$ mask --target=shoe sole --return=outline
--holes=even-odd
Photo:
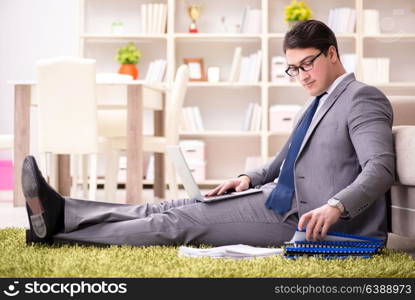
[[[47,233],[47,229],[46,224],[44,217],[44,209],[41,201],[39,197],[39,193],[38,186],[36,179],[35,170],[35,166],[32,157],[26,157],[23,163],[22,182],[23,193],[25,197],[26,201],[26,206],[28,213],[29,217],[29,221],[31,229],[37,237],[42,239],[46,237]]]

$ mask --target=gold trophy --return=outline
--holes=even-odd
[[[188,14],[189,16],[192,20],[192,22],[189,27],[189,33],[198,33],[198,30],[196,24],[196,20],[200,17],[201,11],[201,6],[199,5],[189,5],[188,8]]]

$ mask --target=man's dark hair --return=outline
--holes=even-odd
[[[327,55],[327,51],[330,46],[334,46],[336,50],[338,58],[340,59],[337,42],[335,35],[331,29],[327,25],[320,21],[314,20],[305,20],[307,21],[302,21],[295,25],[291,30],[286,33],[283,44],[283,50],[285,54],[287,49],[302,48],[315,48],[323,51],[324,55]]]

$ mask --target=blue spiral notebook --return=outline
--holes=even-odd
[[[294,258],[308,256],[314,256],[326,258],[337,258],[358,257],[369,258],[378,253],[383,249],[384,245],[383,241],[380,239],[371,237],[361,236],[335,232],[329,232],[325,239],[316,241],[306,241],[306,234],[305,230],[299,231],[298,228],[293,237],[290,241],[285,243],[284,252],[284,256],[288,258]]]

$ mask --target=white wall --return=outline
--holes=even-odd
[[[78,0],[0,0],[0,133],[13,133],[13,102],[14,92],[12,86],[8,85],[6,81],[25,80],[33,80],[35,75],[34,68],[36,59],[58,56],[78,54]],[[0,159],[10,159],[11,151],[0,151]]]

